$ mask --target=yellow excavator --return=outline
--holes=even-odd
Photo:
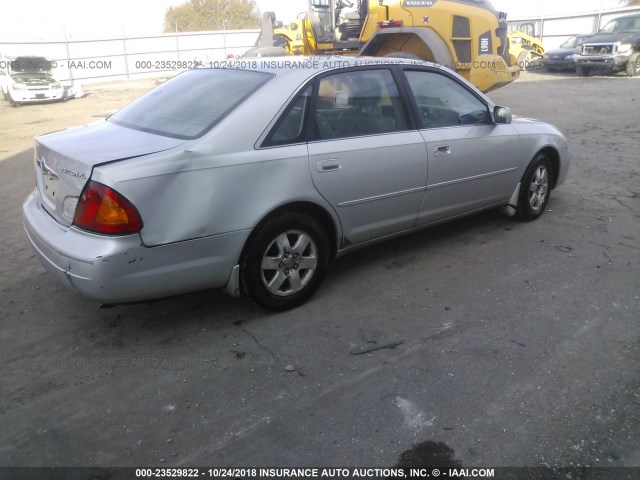
[[[306,15],[285,27],[269,12],[265,14],[265,25],[258,43],[247,56],[274,55],[274,46],[285,54],[322,55],[327,54],[400,57],[426,60],[451,68],[485,92],[501,87],[519,78],[518,58],[510,54],[507,33],[506,14],[496,10],[489,0],[354,0],[308,0]]]

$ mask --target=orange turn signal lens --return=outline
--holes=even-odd
[[[85,230],[97,233],[113,235],[118,235],[136,233],[142,229],[142,220],[136,208],[123,196],[109,187],[91,180],[86,186],[80,198],[74,217],[73,224]]]

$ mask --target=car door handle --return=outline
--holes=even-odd
[[[341,169],[341,164],[338,160],[332,159],[326,160],[318,160],[316,166],[317,164],[317,171],[321,173],[331,171],[336,171]]]
[[[451,147],[447,145],[443,146],[441,146],[435,147],[434,152],[436,157],[441,156],[446,156],[451,154]]]

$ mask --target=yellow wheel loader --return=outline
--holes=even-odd
[[[274,29],[274,38],[280,37],[279,42],[282,47],[291,55],[305,55],[305,45],[303,39],[303,19],[294,19],[287,24],[280,26],[278,23]]]
[[[516,58],[510,54],[507,33],[506,13],[496,11],[489,0],[354,0],[308,0],[308,13],[301,23],[302,30],[303,54],[308,55],[319,55],[328,54],[399,57],[426,60],[453,69],[484,92],[504,86],[517,78],[520,70]],[[270,50],[252,49],[251,56],[272,54]],[[291,54],[291,46],[282,45],[283,54]],[[268,41],[263,27],[262,46],[268,45]]]

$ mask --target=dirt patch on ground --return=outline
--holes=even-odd
[[[126,105],[145,92],[157,85],[158,79],[146,79],[142,80],[124,81],[86,85],[84,98],[72,99],[64,102],[29,104],[13,107],[6,101],[0,101],[0,161],[10,157],[33,146],[35,136],[75,126],[99,121]]]

